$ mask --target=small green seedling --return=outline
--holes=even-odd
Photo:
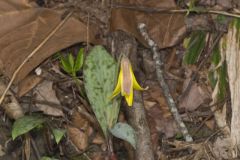
[[[63,70],[67,73],[73,77],[76,77],[77,72],[82,68],[83,64],[84,57],[83,56],[83,48],[81,48],[78,53],[76,58],[76,60],[70,52],[66,57],[61,56],[60,61],[61,59],[61,65]]]
[[[60,58],[61,64],[62,69],[72,77],[76,83],[78,89],[81,95],[81,96],[85,97],[85,96],[82,90],[79,79],[77,77],[77,72],[82,68],[84,60],[84,54],[83,56],[84,51],[83,48],[81,48],[78,53],[76,58],[76,60],[70,52],[66,57],[61,56]]]

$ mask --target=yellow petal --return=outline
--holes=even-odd
[[[133,72],[132,67],[131,67],[130,71],[132,76],[133,84],[133,88],[137,90],[145,90],[145,89],[141,87],[137,81]]]
[[[132,106],[133,102],[133,88],[132,88],[129,95],[125,95],[126,103],[127,101],[128,106]]]
[[[121,84],[122,76],[122,72],[121,69],[118,77],[118,79],[117,84],[111,96],[110,95],[110,99],[111,99],[118,95],[121,91]]]
[[[121,90],[122,96],[129,95],[130,95],[131,90],[133,86],[132,76],[131,74],[131,70],[130,72],[131,65],[127,57],[123,57],[121,60],[121,65],[122,77]]]

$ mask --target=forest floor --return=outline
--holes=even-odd
[[[238,23],[240,3],[236,1],[218,0],[163,0],[147,1],[121,0],[117,2],[105,0],[31,0],[11,0],[4,2],[0,2],[1,21],[5,24],[0,29],[0,44],[0,68],[2,75],[0,85],[1,100],[0,115],[0,160],[120,160],[193,160],[205,160],[237,159],[238,151],[234,152],[230,137],[232,110],[231,91],[229,85],[229,71],[223,50],[227,48],[226,41],[229,28],[234,20]],[[123,72],[121,91],[132,89],[128,82],[133,82],[133,73],[143,90],[133,92],[133,107],[126,102],[127,96],[113,98],[112,108],[117,105],[116,110],[106,108],[109,103],[109,88],[112,93],[116,85],[118,72]],[[126,126],[117,131],[116,124]],[[107,101],[101,102],[99,97],[106,97]],[[132,68],[134,72],[127,73],[128,67]],[[143,22],[146,28],[138,28]],[[110,79],[103,79],[106,74]],[[99,87],[101,91],[93,92]],[[101,119],[108,119],[107,123]],[[98,52],[102,54],[97,56]]]

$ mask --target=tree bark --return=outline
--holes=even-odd
[[[240,42],[239,41],[239,37],[237,27],[234,25],[230,27],[228,32],[225,38],[226,47],[225,52],[227,65],[229,82],[230,89],[231,95],[231,106],[232,110],[231,127],[231,136],[233,151],[233,158],[237,157],[238,155],[238,151],[240,147],[240,98],[239,100],[240,94],[240,59],[239,50],[240,50],[239,46]]]

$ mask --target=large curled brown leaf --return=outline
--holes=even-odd
[[[138,23],[146,23],[149,33],[149,34],[154,41],[158,44],[159,48],[164,48],[173,46],[180,42],[184,36],[186,32],[186,27],[184,24],[184,15],[180,14],[155,13],[149,14],[151,13],[142,12],[130,9],[122,8],[115,8],[112,12],[111,19],[110,23],[111,23],[111,31],[121,30],[126,32],[134,36],[143,44],[147,46],[146,42],[137,29]],[[174,0],[137,0],[139,1],[131,0],[121,0],[116,3],[130,6],[141,7],[156,8],[169,9],[173,9],[177,7]]]
[[[40,44],[57,25],[61,22],[62,18],[63,12],[58,12],[53,10],[42,8],[37,7],[34,3],[29,3],[25,0],[8,0],[6,1],[0,1],[0,20],[1,24],[0,31],[0,69],[6,76],[11,77],[13,73],[16,69],[31,52]],[[87,42],[87,26],[74,18],[70,18],[47,42],[23,67],[14,82],[18,82],[22,79],[32,70],[44,60],[50,56],[58,51],[78,42]],[[89,26],[89,41],[94,43],[96,41],[93,30]]]

